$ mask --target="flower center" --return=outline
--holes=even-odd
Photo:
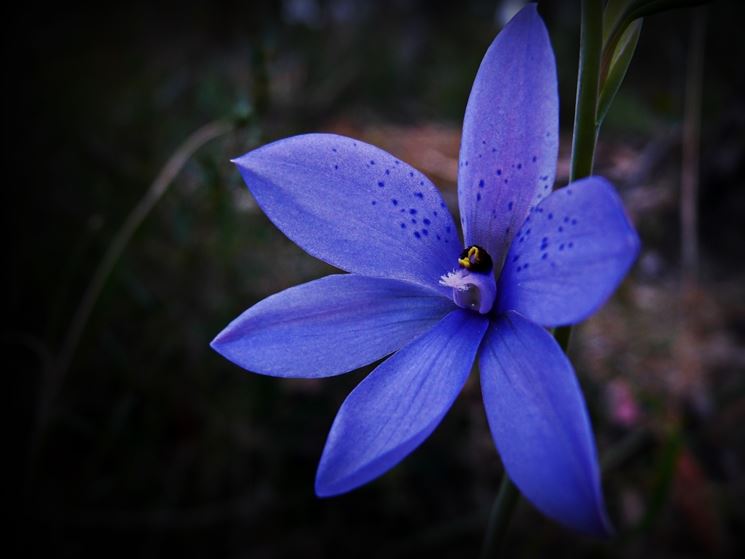
[[[473,245],[464,249],[458,260],[458,268],[442,276],[439,283],[444,286],[451,287],[453,300],[460,307],[476,311],[482,314],[488,313],[493,306],[496,296],[496,284],[493,272],[493,261],[485,249],[477,245]]]

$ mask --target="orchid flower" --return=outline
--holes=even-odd
[[[260,208],[283,233],[312,255],[349,273],[328,276],[272,295],[241,314],[211,342],[216,351],[246,370],[277,377],[312,378],[335,376],[385,358],[347,397],[333,422],[317,472],[315,491],[322,498],[349,492],[388,471],[423,442],[442,421],[478,361],[485,410],[492,435],[507,473],[526,498],[547,516],[574,529],[599,536],[609,533],[594,441],[585,403],[571,364],[547,328],[579,322],[597,310],[621,282],[638,253],[638,239],[612,186],[604,178],[589,177],[552,192],[558,151],[558,100],[555,62],[547,31],[534,5],[527,6],[508,23],[489,48],[478,71],[466,109],[459,162],[458,193],[464,242],[438,190],[423,174],[383,150],[353,139],[331,134],[308,134],[280,140],[245,154],[234,161]]]

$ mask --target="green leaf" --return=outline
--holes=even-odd
[[[622,20],[635,2],[632,0],[608,0],[603,12],[603,42],[604,48],[608,43],[611,33],[617,25],[619,25]]]
[[[596,121],[596,126],[601,126],[611,105],[624,79],[637,45],[642,25],[642,19],[638,19],[629,26],[621,37],[612,54],[608,53],[610,60],[606,77],[602,84],[599,97]]]

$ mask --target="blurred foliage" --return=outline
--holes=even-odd
[[[283,237],[257,209],[228,160],[272,138],[314,130],[338,131],[376,142],[432,174],[452,202],[460,122],[474,73],[508,6],[484,0],[462,2],[318,0],[269,2],[205,2],[110,4],[91,7],[26,5],[11,7],[4,42],[8,72],[4,141],[11,198],[5,206],[11,237],[4,338],[12,363],[11,409],[20,423],[21,529],[17,543],[24,557],[52,551],[61,557],[104,556],[395,557],[465,557],[477,554],[486,515],[501,475],[474,377],[433,437],[391,473],[350,495],[322,501],[313,496],[314,470],[337,407],[366,371],[323,381],[287,381],[246,374],[211,352],[207,343],[232,317],[267,295],[331,271]],[[574,334],[572,353],[591,411],[601,454],[614,457],[605,477],[609,505],[620,535],[609,545],[565,532],[523,503],[513,524],[507,551],[518,557],[715,557],[742,552],[745,524],[744,387],[745,307],[742,222],[745,217],[745,76],[740,68],[745,52],[739,32],[744,13],[739,2],[717,2],[710,5],[706,46],[700,199],[702,278],[695,290],[681,294],[677,202],[680,162],[679,145],[691,11],[648,17],[627,76],[602,131],[596,170],[618,184],[645,245],[633,274],[608,306]],[[57,353],[90,275],[123,220],[184,136],[210,120],[240,116],[245,126],[199,151],[130,243],[94,311],[35,454],[29,453],[45,369]],[[563,130],[568,133],[573,111],[579,17],[575,2],[540,2],[558,57]],[[563,142],[558,181],[566,180],[568,142]]]

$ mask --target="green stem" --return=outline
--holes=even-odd
[[[500,486],[499,491],[492,507],[489,518],[482,549],[481,559],[487,559],[495,556],[500,550],[504,542],[506,532],[512,515],[520,496],[519,492],[505,471]]]
[[[581,0],[581,25],[580,52],[571,162],[570,167],[570,182],[590,175],[592,171],[597,136],[596,129],[596,120],[600,58],[602,47],[602,2],[598,0]]]
[[[592,172],[597,138],[597,111],[600,63],[602,48],[602,2],[598,0],[581,0],[581,24],[580,51],[571,162],[570,167],[570,182],[589,176]],[[563,350],[567,350],[571,334],[571,326],[562,326],[554,330],[554,336]]]

